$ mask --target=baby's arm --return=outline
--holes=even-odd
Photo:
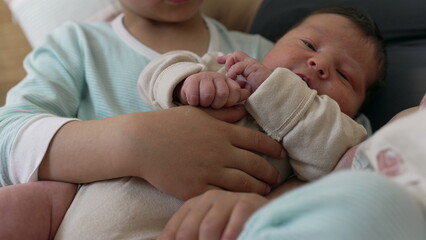
[[[242,52],[236,52],[226,56],[218,56],[216,59],[219,64],[224,64],[227,71],[226,77],[223,73],[205,72],[196,73],[186,78],[182,84],[178,85],[174,93],[174,98],[179,100],[183,104],[187,104],[195,106],[211,107],[215,108],[228,107],[235,105],[240,102],[245,100],[249,97],[250,93],[255,91],[266,78],[273,72],[255,59]],[[241,81],[236,78],[240,75],[244,77],[247,81]]]
[[[196,73],[186,78],[174,91],[175,99],[178,99],[180,103],[187,105],[209,107],[217,109],[224,107],[231,107],[245,100],[249,97],[250,93],[248,90],[243,88],[238,82],[227,77],[224,74],[215,72],[199,72],[201,73]]]
[[[178,104],[173,97],[174,97],[175,90],[187,77],[197,73],[209,71],[216,71],[223,67],[215,62],[215,57],[209,57],[220,53],[207,53],[210,55],[202,58],[192,52],[186,51],[173,51],[162,55],[154,59],[144,68],[139,77],[137,85],[140,96],[145,103],[149,104],[156,110],[166,109],[177,106]]]
[[[162,55],[151,61],[149,65],[143,70],[139,77],[138,84],[138,88],[141,98],[147,103],[151,104],[153,108],[157,110],[175,107],[179,103],[200,106],[218,108],[232,106],[248,98],[249,93],[239,82],[228,78],[223,74],[217,73],[223,66],[217,63],[215,59],[220,53],[215,52],[209,53],[202,57],[187,51],[173,51]]]
[[[301,180],[313,180],[333,170],[340,158],[349,148],[358,144],[366,137],[366,129],[342,112],[336,102],[327,96],[319,96],[316,91],[311,89],[295,74],[288,69],[277,68],[270,76],[250,97],[245,104],[248,111],[267,134],[283,144],[289,155],[292,168]],[[273,98],[270,93],[274,92]]]

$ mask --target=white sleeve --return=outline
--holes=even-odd
[[[151,105],[155,110],[166,109],[177,105],[173,101],[173,91],[178,84],[189,76],[196,73],[204,71],[215,71],[218,69],[218,65],[215,61],[215,56],[217,56],[221,53],[209,53],[202,57],[188,51],[173,51],[162,55],[154,59],[144,68],[139,77],[137,87],[142,100]]]
[[[367,134],[365,128],[346,115],[341,112],[337,103],[329,97],[324,95],[319,96],[316,91],[311,89],[295,74],[288,69],[278,68],[271,75],[249,98],[246,103],[247,109],[253,117],[268,135],[281,142],[287,151],[290,158],[290,163],[294,171],[301,179],[312,180],[320,177],[330,172],[335,166],[347,149],[363,141]]]
[[[385,126],[379,130],[359,147],[354,158],[352,168],[355,169],[371,169],[390,178],[390,179],[406,189],[415,196],[426,206],[426,113],[426,109],[422,109],[416,112],[395,121]]]
[[[36,181],[38,180],[38,168],[50,144],[51,140],[59,129],[66,123],[78,119],[56,117],[56,116],[48,114],[41,114],[43,115],[38,115],[26,123],[20,130],[13,143],[9,159],[9,173],[11,181],[15,184]]]

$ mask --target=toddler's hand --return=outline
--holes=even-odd
[[[242,88],[238,82],[226,77],[224,74],[213,72],[201,72],[189,76],[183,83],[180,89],[178,87],[178,98],[181,103],[187,105],[196,106],[211,107],[217,109],[224,107],[231,107],[245,100],[249,97],[250,93],[247,89]]]
[[[222,121],[236,121],[242,118],[245,112],[242,108],[227,108],[216,110],[207,108],[205,112],[193,107],[183,106],[161,111],[145,112],[141,114],[133,114],[134,118],[129,124],[129,130],[124,134],[125,138],[122,143],[125,152],[134,164],[128,175],[141,177],[163,192],[184,200],[194,197],[210,189],[223,189],[240,192],[252,192],[260,194],[267,194],[270,190],[269,185],[277,183],[280,174],[265,158],[257,154],[264,154],[277,159],[282,152],[282,145],[258,131]],[[142,132],[136,129],[141,128]]]
[[[221,56],[217,57],[217,62],[221,64],[225,64],[225,68],[227,71],[227,76],[232,79],[236,80],[238,75],[242,75],[247,81],[248,87],[251,93],[255,91],[270,75],[273,71],[266,67],[260,62],[248,56],[246,53],[238,51],[226,56]]]
[[[239,193],[217,190],[211,190],[201,195],[186,201],[182,207],[173,215],[157,240],[170,239],[184,239],[188,240],[205,239],[236,239],[242,230],[245,223],[251,215],[268,201],[266,198],[256,194],[244,193]]]

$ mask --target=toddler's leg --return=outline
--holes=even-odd
[[[67,210],[73,199],[77,189],[77,185],[57,182],[33,182],[29,183],[10,186],[0,188],[0,239],[16,240],[21,239],[26,239],[45,240],[53,238]]]
[[[357,239],[392,240],[411,239],[409,240],[426,239],[426,215],[422,205],[404,190],[387,179],[375,173],[350,171],[343,171],[331,175],[293,191],[277,199],[264,207],[251,217],[239,239],[289,239],[306,240],[310,239],[323,240],[353,240]]]

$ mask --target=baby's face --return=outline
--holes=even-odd
[[[195,14],[199,13],[200,6],[204,0],[121,0],[121,3],[125,12],[130,12],[133,14],[156,21],[165,22],[182,22],[192,18]]]
[[[264,65],[272,69],[279,67],[284,67],[290,69],[301,77],[311,89],[316,89],[319,95],[327,95],[333,99],[339,104],[341,111],[351,117],[356,114],[364,101],[367,87],[371,85],[376,78],[378,73],[378,64],[375,53],[375,47],[372,41],[366,38],[356,26],[348,19],[340,15],[334,14],[317,14],[307,18],[306,20],[283,36],[265,57],[263,61]]]

